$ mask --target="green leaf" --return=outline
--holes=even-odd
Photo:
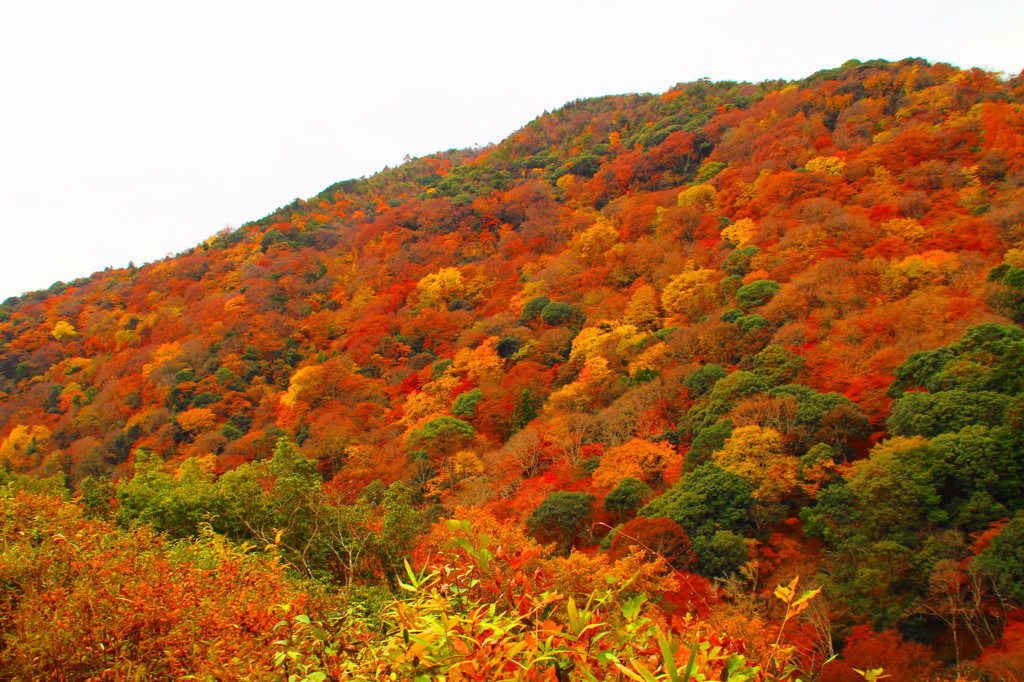
[[[636,620],[639,616],[643,605],[646,601],[647,597],[644,593],[639,593],[627,601],[622,606],[622,612],[627,621],[631,622]]]
[[[634,672],[618,664],[615,665],[620,671],[631,679],[640,682],[659,682],[658,678],[637,660],[631,660],[630,663],[637,672]]]
[[[576,604],[575,599],[570,597],[567,604],[567,610],[568,620],[570,627],[574,633],[578,634],[580,628],[579,621],[579,615]]]
[[[695,641],[691,649],[691,654],[681,682],[688,682],[694,670],[698,650],[698,646]]]
[[[816,596],[821,592],[821,587],[815,589],[804,592],[801,596],[794,601],[792,605],[795,606],[799,604],[803,603],[811,599]]]
[[[658,633],[658,641],[662,654],[664,668],[671,682],[679,682],[680,680],[677,666],[676,666],[670,642],[660,633]],[[688,680],[689,674],[686,675]]]
[[[406,572],[410,579],[410,584],[414,586],[418,585],[417,577],[410,564],[407,559],[403,559],[403,562]]]

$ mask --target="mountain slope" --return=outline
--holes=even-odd
[[[685,529],[708,576],[737,568],[755,540],[776,553],[801,511],[831,558],[852,540],[829,532],[841,506],[867,513],[868,504],[835,496],[863,493],[848,462],[910,457],[923,442],[878,446],[887,437],[931,439],[965,428],[1012,429],[1022,387],[1011,381],[966,389],[961,379],[973,372],[1010,371],[1024,310],[1024,80],[910,59],[848,63],[795,82],[681,84],[660,95],[624,95],[572,102],[531,122],[498,145],[417,158],[367,179],[345,181],[172,258],[137,268],[111,270],[5,302],[0,309],[0,459],[11,471],[41,475],[64,472],[75,490],[88,475],[127,477],[141,451],[175,464],[194,456],[219,473],[270,455],[281,435],[293,438],[335,488],[352,496],[375,479],[406,481],[418,504],[444,515],[460,505],[486,507],[504,518],[525,522],[556,491],[595,495],[595,518],[613,524],[635,514],[668,517]],[[1022,506],[1014,493],[987,488],[946,494],[955,477],[930,489],[942,502],[898,540],[910,552],[938,528],[978,533]],[[843,597],[884,626],[909,617],[934,562],[868,604]],[[938,383],[906,381],[922,351],[967,358]],[[597,538],[536,521],[535,535],[579,546]],[[938,407],[905,397],[941,390],[968,390]],[[607,503],[626,478],[641,482],[635,503]],[[958,405],[988,400],[1000,419],[960,415]],[[959,342],[967,333],[1004,339],[997,347]],[[735,507],[707,508],[728,488]],[[880,605],[892,593],[904,600],[895,612]],[[815,542],[791,532],[810,556]],[[907,426],[924,413],[932,427]],[[815,505],[821,491],[831,491],[828,505]]]

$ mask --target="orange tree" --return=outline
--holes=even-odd
[[[179,679],[185,675],[219,679],[268,678],[274,669],[271,644],[278,617],[267,605],[282,604],[294,609],[319,610],[275,558],[252,552],[249,547],[230,544],[207,529],[200,539],[177,544],[145,527],[128,532],[119,530],[109,522],[85,518],[79,507],[48,495],[12,491],[9,487],[0,490],[0,538],[4,544],[0,575],[0,679]]]

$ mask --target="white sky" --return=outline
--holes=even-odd
[[[677,83],[702,78],[757,81],[773,78],[797,78],[856,59],[919,57],[1017,74],[1024,66],[1024,4],[1018,0],[932,1],[862,0],[858,2],[685,0],[519,0],[513,3],[455,0],[427,2],[275,1],[13,0],[0,8],[0,300],[110,266],[139,265],[188,248],[225,226],[257,219],[297,197],[308,198],[336,181],[368,175],[410,156],[498,141],[542,113],[575,98],[627,92],[660,92]]]

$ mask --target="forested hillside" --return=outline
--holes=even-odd
[[[363,179],[346,181],[160,262],[120,269],[9,299],[0,306],[0,455],[6,562],[0,559],[0,669],[119,680],[130,674],[229,676],[364,679],[666,679],[691,663],[710,679],[864,679],[853,669],[885,668],[894,680],[1024,678],[1024,79],[909,59],[848,63],[796,82],[685,82],[659,95],[622,95],[575,101],[541,116],[493,147],[437,153]],[[93,612],[107,599],[179,599],[152,586],[186,579],[213,591],[226,570],[274,582],[281,613],[268,621],[256,578],[236,609],[175,611],[183,624],[159,646],[112,647],[65,665],[38,656],[152,628],[113,614],[59,645],[49,641],[42,603]],[[111,574],[132,573],[99,551],[91,564],[59,543],[94,543],[99,533],[147,567],[132,587],[100,581],[82,589],[76,561]],[[190,637],[224,643],[205,663],[186,651]],[[224,624],[248,618],[249,640]],[[429,615],[462,614],[438,626]],[[280,619],[292,639],[270,633]],[[35,494],[74,497],[74,506]]]

